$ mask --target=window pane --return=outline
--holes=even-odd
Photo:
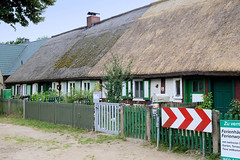
[[[203,81],[199,81],[199,92],[203,92]]]
[[[135,81],[135,97],[139,97],[139,82],[137,81]]]
[[[87,89],[89,92],[90,88],[90,83],[88,83],[88,89]]]
[[[141,82],[143,81],[139,82],[140,88],[139,86],[140,90],[140,98],[143,98],[143,82]]]
[[[194,92],[198,92],[198,81],[193,81],[192,86],[192,91]]]
[[[86,87],[86,83],[84,83],[84,90],[88,89]]]
[[[180,96],[180,80],[177,80],[176,83],[176,96]]]

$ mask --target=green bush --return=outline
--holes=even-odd
[[[91,91],[84,91],[80,89],[80,90],[73,89],[70,93],[66,94],[63,99],[63,103],[78,103],[89,104],[93,104],[93,91],[89,92]],[[95,92],[95,89],[94,90]]]
[[[240,101],[238,100],[233,99],[230,104],[230,106],[231,106],[233,107],[229,109],[227,113],[230,114],[234,115],[232,116],[238,115],[239,117],[240,113]]]
[[[203,103],[200,105],[195,108],[197,109],[211,109],[212,110],[213,101],[212,97],[213,99],[212,92],[211,92],[209,93],[207,94],[209,95],[205,95],[201,96],[203,97]]]
[[[49,102],[50,99],[58,97],[58,91],[55,89],[51,90],[53,91],[47,91],[43,93],[35,93],[30,97],[31,101],[36,101]]]

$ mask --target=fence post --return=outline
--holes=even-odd
[[[25,107],[26,102],[24,98],[23,101],[23,119],[25,119],[25,110],[26,112]]]
[[[151,139],[151,133],[152,127],[151,112],[152,106],[147,106],[147,133],[148,141],[152,140]]]
[[[8,102],[8,115],[12,114],[11,113],[11,99],[9,97]]]
[[[213,116],[212,114],[213,118],[212,116],[213,122],[212,121],[213,125],[213,130],[212,134],[213,140],[213,153],[219,153],[219,146],[220,132],[219,117],[220,114],[219,111],[214,111],[212,112]]]
[[[121,135],[124,135],[124,104],[120,104],[121,110],[121,132],[120,130]]]

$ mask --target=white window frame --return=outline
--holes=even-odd
[[[128,82],[124,81],[122,83],[122,97],[127,97],[127,83]]]
[[[20,91],[21,91],[21,85],[20,84],[17,84],[15,85],[15,95],[18,95],[19,94],[20,95]],[[18,91],[18,87],[19,87],[19,91]],[[19,93],[18,92],[19,92]]]
[[[74,88],[72,89],[76,89],[76,82],[74,81],[68,81],[68,93],[69,93],[73,94],[73,90],[71,90],[71,85],[72,83],[72,87],[74,83]]]
[[[143,98],[143,97],[135,97],[135,82],[142,82],[143,85],[143,82],[144,84],[143,79],[133,79],[132,82],[132,87],[133,97],[133,101],[145,101]],[[142,85],[143,91],[145,90],[144,89]],[[143,94],[144,97],[144,93]]]
[[[32,86],[32,94],[38,93],[38,83],[34,83]]]
[[[22,87],[22,95],[25,96],[26,94],[27,89],[27,85],[25,84],[23,84]]]
[[[91,83],[88,79],[87,81],[82,81],[82,90],[85,91],[91,91]],[[85,87],[84,83],[85,85],[86,83],[86,87],[90,86],[88,87],[90,88],[85,88]],[[88,85],[88,84],[89,84],[90,85]]]
[[[57,90],[57,85],[60,83],[56,82],[52,82],[52,91],[53,89]]]
[[[41,85],[41,93],[45,92],[44,91],[43,85]]]
[[[182,78],[173,78],[173,98],[176,99],[182,99]],[[180,81],[180,94],[181,95],[177,96],[177,91],[176,86],[177,88],[176,83],[178,81]]]

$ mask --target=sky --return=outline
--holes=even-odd
[[[86,26],[86,22],[87,12],[92,11],[90,12],[95,12],[100,13],[101,20],[135,9],[149,4],[158,0],[90,0],[92,1],[87,0],[83,1],[84,0],[57,0],[54,6],[47,8],[43,14],[45,21],[41,22],[36,25],[31,22],[28,27],[23,27],[17,23],[16,27],[16,31],[9,25],[1,21],[0,22],[0,42],[4,42],[16,40],[17,37],[24,37],[30,39],[30,41],[35,41],[37,38],[45,36],[51,37],[51,36],[67,31],[84,26]]]

